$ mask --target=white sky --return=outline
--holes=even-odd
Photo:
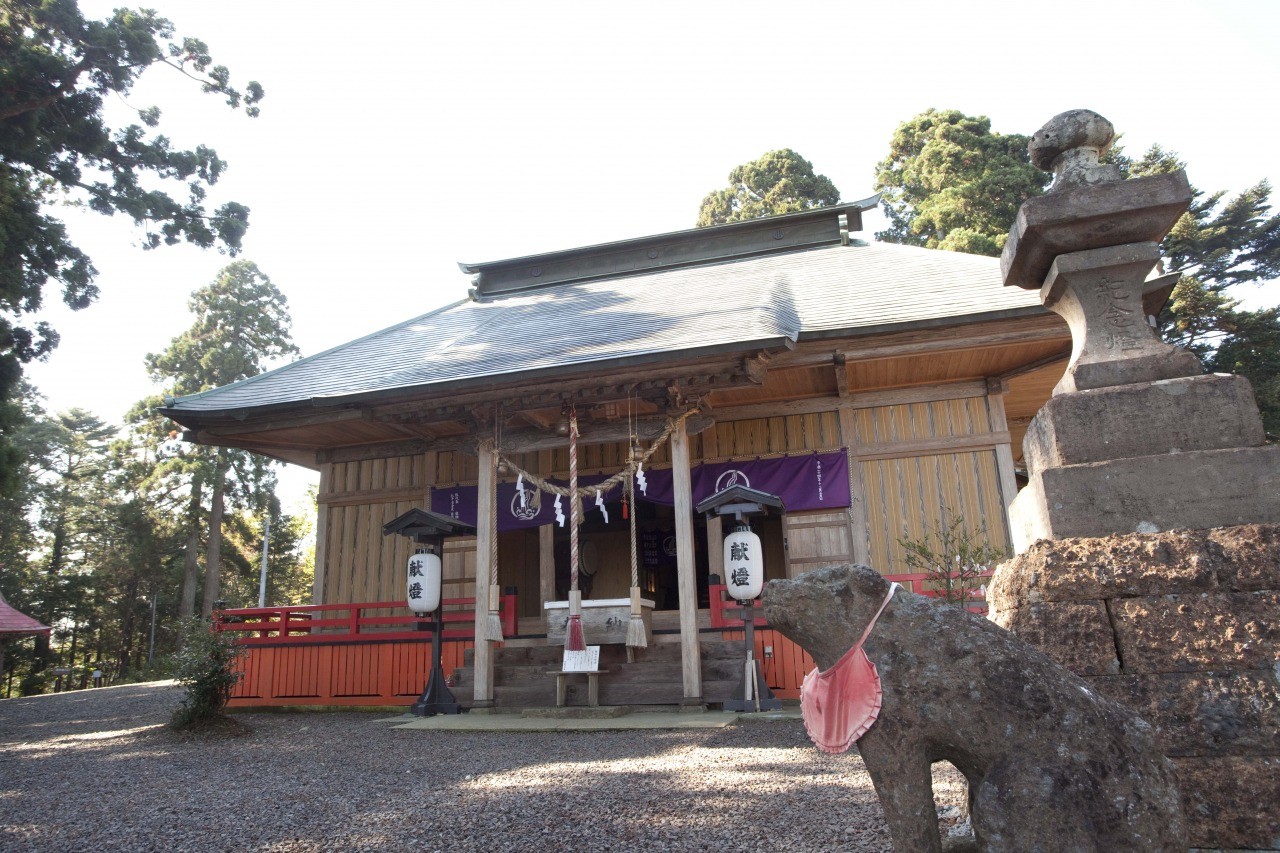
[[[791,146],[833,180],[847,201],[867,197],[895,126],[930,106],[990,116],[997,132],[1030,134],[1058,111],[1086,106],[1112,119],[1132,153],[1158,142],[1182,155],[1195,186],[1237,192],[1265,177],[1280,187],[1274,140],[1280,137],[1280,110],[1273,109],[1279,77],[1280,4],[1264,0],[1077,2],[760,3],[756,2],[608,3],[297,3],[257,0],[147,0],[183,34],[203,38],[239,84],[255,78],[267,89],[260,119],[248,120],[167,68],[149,70],[128,103],[162,108],[161,128],[178,146],[211,145],[231,165],[209,200],[238,200],[253,209],[242,256],[257,262],[289,299],[296,343],[307,356],[464,296],[469,282],[455,263],[484,261],[692,227],[702,196],[724,185],[730,168],[772,149]],[[64,311],[51,289],[47,314],[64,341],[48,362],[27,372],[56,411],[80,405],[113,422],[150,390],[142,360],[190,325],[186,299],[230,260],[181,245],[144,252],[130,222],[67,210],[69,229],[100,270],[101,300],[83,312]],[[125,0],[81,0],[85,13],[101,17]],[[305,472],[286,477],[286,503],[309,478]],[[883,226],[879,215],[867,218],[867,235]]]

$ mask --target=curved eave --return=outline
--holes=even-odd
[[[299,411],[336,410],[356,408],[366,404],[382,404],[416,398],[434,398],[456,393],[506,390],[510,387],[579,375],[597,375],[612,370],[649,365],[676,360],[684,361],[724,355],[743,355],[762,350],[793,349],[796,341],[786,335],[675,351],[659,352],[529,370],[516,373],[492,373],[441,382],[394,387],[350,394],[334,395],[260,406],[220,410],[195,410],[169,406],[158,409],[161,414],[184,426],[195,428],[213,423],[242,422],[258,417]]]

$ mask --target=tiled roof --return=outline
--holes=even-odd
[[[558,285],[492,300],[460,302],[240,383],[179,399],[170,409],[176,413],[236,410],[451,383],[464,384],[560,367],[607,363],[622,359],[731,348],[745,350],[766,344],[958,321],[1040,309],[1037,293],[1002,286],[998,259],[887,244],[855,242],[849,246],[836,245]]]
[[[41,633],[51,630],[37,621],[15,609],[7,603],[2,595],[0,595],[0,638],[10,635],[23,635]]]

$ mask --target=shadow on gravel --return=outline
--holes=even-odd
[[[251,736],[187,736],[164,726],[183,695],[180,688],[159,683],[0,702],[0,850],[226,850],[295,851],[359,850],[540,851],[568,845],[626,849],[699,850],[884,851],[890,847],[879,806],[857,754],[826,756],[811,747],[798,720],[714,730],[538,733],[454,732],[391,729],[368,712],[236,714],[235,721],[253,728]]]

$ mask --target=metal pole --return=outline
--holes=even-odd
[[[155,637],[157,606],[157,594],[153,592],[151,607],[151,618],[149,648],[147,663],[150,668],[154,653]]]
[[[258,601],[258,607],[261,608],[265,607],[265,602],[267,578],[269,541],[270,531],[270,516],[269,513],[265,516],[264,525],[263,545],[260,578],[260,585]]]

